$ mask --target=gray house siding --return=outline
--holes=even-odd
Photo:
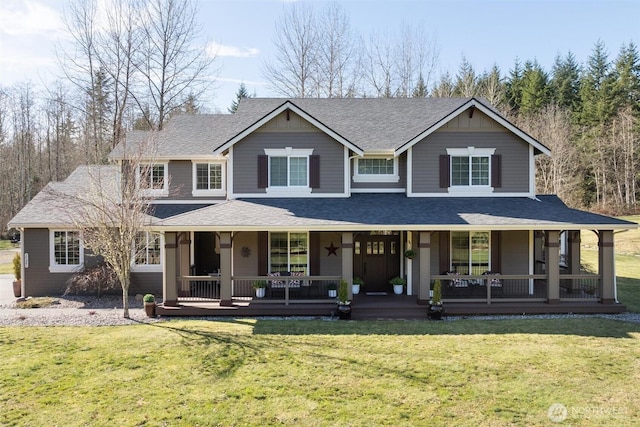
[[[134,272],[131,276],[130,295],[151,293],[157,296],[162,294],[162,282],[163,284],[162,272]]]
[[[258,175],[257,164],[259,155],[264,155],[264,149],[281,149],[287,147],[302,149],[314,149],[313,154],[320,156],[320,188],[313,188],[313,193],[344,193],[344,158],[345,154],[343,145],[337,142],[322,132],[266,132],[256,131],[235,145],[233,149],[233,192],[239,194],[265,193],[264,189],[258,188]]]
[[[500,233],[501,237],[500,246],[501,244],[501,274],[521,274],[529,271],[529,231],[509,231]]]
[[[502,187],[494,189],[494,193],[508,193],[521,192],[525,193],[529,191],[529,145],[511,133],[484,131],[480,132],[470,131],[437,131],[412,147],[412,168],[413,174],[412,191],[416,193],[446,193],[448,189],[439,187],[439,156],[447,154],[446,148],[464,148],[471,146],[478,148],[496,148],[495,154],[502,156]]]
[[[22,235],[22,242],[25,258],[28,256],[29,262],[29,267],[24,269],[23,284],[25,291],[25,296],[42,296],[59,295],[63,293],[66,287],[66,281],[73,273],[49,273],[49,266],[50,259],[49,250],[49,229],[25,229]]]
[[[178,160],[180,161],[170,161],[168,165],[168,171],[170,179],[169,183],[170,187],[168,197],[161,199],[178,200],[195,200],[204,199],[209,200],[220,199],[224,199],[226,196],[209,196],[195,197],[192,195],[193,187],[193,161]],[[207,163],[203,159],[202,163]]]

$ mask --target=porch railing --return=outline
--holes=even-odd
[[[440,279],[442,284],[442,296],[444,301],[471,302],[477,302],[481,301],[489,303],[493,301],[515,302],[520,301],[544,301],[548,299],[547,275],[516,275],[484,274],[482,275],[440,275],[432,276],[432,280]],[[576,275],[569,275],[561,274],[560,279],[560,299],[581,300],[591,300],[599,298],[601,280],[601,276],[584,274]]]
[[[279,276],[275,278],[272,276],[232,276],[232,298],[242,300],[259,300],[266,303],[284,303],[287,305],[291,302],[313,302],[330,301],[335,300],[335,296],[329,296],[329,292],[330,288],[337,287],[341,279],[341,276]],[[267,283],[263,297],[256,297],[256,291],[253,287],[253,283],[260,280],[265,280]]]
[[[269,276],[232,276],[232,299],[239,300],[258,300],[266,302],[284,303],[288,305],[290,301],[299,302],[315,302],[336,300],[329,295],[329,288],[336,288],[341,278],[340,276],[280,276],[276,278]],[[215,275],[207,276],[182,276],[177,278],[178,301],[204,302],[220,300],[220,276]],[[256,291],[253,287],[253,283],[264,279],[267,283],[264,296],[256,297]]]

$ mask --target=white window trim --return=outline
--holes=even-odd
[[[192,197],[207,197],[224,196],[226,193],[226,175],[225,166],[224,162],[220,161],[192,161]],[[205,190],[201,189],[197,189],[197,164],[217,165],[221,166],[221,189],[209,189]]]
[[[447,153],[450,157],[450,175],[449,179],[452,184],[453,180],[452,174],[453,172],[452,157],[469,157],[470,159],[473,157],[488,157],[489,161],[489,182],[491,182],[492,165],[491,156],[495,153],[496,149],[494,148],[478,148],[471,146],[464,148],[447,148]],[[490,185],[471,185],[471,176],[468,185],[450,185],[448,188],[449,193],[455,193],[473,195],[493,194],[494,188]],[[471,174],[471,166],[469,172]]]
[[[287,237],[287,243],[288,247],[287,256],[287,264],[290,272],[291,266],[291,233],[297,233],[306,234],[307,250],[307,263],[305,268],[307,272],[309,272],[310,258],[310,251],[309,232],[285,231],[277,231],[273,232],[269,232],[269,256],[268,267],[269,273],[273,273],[271,270],[272,263],[271,260],[271,244],[272,234],[279,233],[286,233]]]
[[[136,173],[136,182],[139,189],[141,180],[140,167],[143,166],[147,166],[162,165],[164,170],[164,174],[163,189],[146,189],[142,191],[144,196],[155,197],[167,197],[169,192],[168,191],[168,162],[142,162],[137,166]]]
[[[385,183],[396,183],[400,181],[399,172],[398,161],[398,157],[393,157],[394,169],[394,174],[360,174],[359,171],[358,164],[359,160],[368,159],[386,159],[389,157],[359,157],[354,159],[354,169],[353,180],[354,182]]]
[[[132,259],[131,272],[163,272],[164,256],[164,235],[161,233],[157,233],[160,238],[160,264],[135,264],[135,248]],[[150,232],[145,231],[148,235]]]
[[[310,194],[312,190],[309,184],[310,163],[309,158],[313,153],[314,149],[295,149],[291,147],[286,147],[282,149],[264,149],[264,153],[268,156],[268,174],[269,184],[265,191],[272,195],[285,195],[289,196],[294,195],[300,196]],[[291,157],[307,157],[307,181],[306,186],[271,186],[271,157],[286,157],[287,161]]]
[[[54,232],[78,232],[78,230],[72,229],[49,229],[49,251],[50,257],[49,272],[54,273],[65,273],[78,272],[84,270],[84,244],[82,238],[82,234],[79,235],[79,252],[80,264],[57,264],[55,260],[55,245]]]
[[[464,231],[460,230],[460,232],[466,232],[468,235],[469,263],[468,267],[471,271],[472,267],[471,248],[471,235],[474,233],[488,233],[489,244],[488,255],[488,271],[492,271],[492,261],[491,257],[492,253],[492,247],[491,230],[474,230]],[[453,272],[453,250],[450,250],[449,261],[449,269]],[[449,247],[453,249],[453,231],[449,238]]]

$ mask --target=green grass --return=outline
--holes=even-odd
[[[13,265],[10,263],[6,263],[4,264],[0,264],[0,274],[13,274]]]
[[[9,249],[18,248],[19,246],[19,244],[17,243],[13,243],[9,240],[4,240],[0,239],[0,250],[5,250]]]
[[[192,426],[219,425],[371,426],[460,425],[487,426],[516,425],[539,426],[551,425],[546,412],[553,403],[561,403],[569,409],[568,426],[606,425],[631,426],[640,422],[640,393],[636,392],[640,374],[640,324],[590,318],[584,319],[520,319],[504,321],[408,322],[371,322],[240,320],[223,322],[185,321],[123,327],[0,327],[0,408],[4,425]]]

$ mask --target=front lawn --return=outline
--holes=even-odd
[[[632,426],[640,423],[640,394],[636,388],[640,380],[640,324],[593,318],[553,319],[516,319],[512,320],[435,322],[417,321],[361,322],[241,319],[225,321],[180,320],[157,324],[122,327],[0,327],[0,411],[5,425],[167,425],[174,426],[217,425],[374,426],[459,425],[488,426],[511,425],[543,426],[552,425],[547,412],[553,404],[565,405],[553,414],[567,414],[566,425],[582,426],[601,425]]]

